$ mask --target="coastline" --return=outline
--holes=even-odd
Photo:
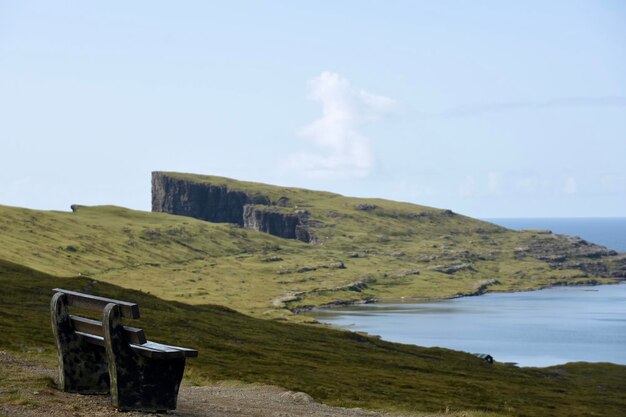
[[[312,309],[309,317],[322,325],[367,335],[391,342],[428,347],[438,347],[471,353],[476,352],[491,355],[499,362],[526,368],[545,368],[564,365],[575,362],[605,362],[620,366],[626,366],[626,358],[622,349],[615,342],[617,336],[623,342],[624,323],[602,324],[613,322],[625,312],[622,301],[626,293],[626,279],[611,283],[591,285],[556,285],[524,291],[493,291],[489,294],[501,294],[530,293],[516,297],[496,297],[483,301],[478,300],[437,306],[419,305],[425,303],[451,300],[463,297],[452,297],[435,299],[417,298],[388,298],[380,301],[380,309],[374,306],[340,310],[336,304]],[[555,288],[557,292],[538,295],[530,294]],[[564,351],[554,348],[555,343],[570,347]],[[600,343],[607,337],[614,341],[606,345]],[[533,324],[519,326],[522,320]],[[592,312],[591,317],[583,311]],[[356,306],[366,303],[351,303]],[[442,328],[442,323],[450,323]]]
[[[609,285],[626,285],[626,277],[621,278],[613,278],[613,282],[600,282],[596,279],[592,279],[582,282],[561,282],[532,288],[517,290],[483,290],[479,289],[473,292],[441,297],[402,297],[380,298],[369,298],[361,300],[339,300],[315,306],[305,306],[297,307],[292,309],[286,308],[295,314],[299,314],[317,310],[329,309],[370,304],[399,303],[428,303],[455,299],[467,297],[474,297],[488,294],[533,292],[552,288],[565,287],[583,287],[587,286],[591,287]]]

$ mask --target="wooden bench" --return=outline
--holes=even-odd
[[[51,318],[59,359],[59,383],[64,391],[88,394],[95,393],[111,393],[112,406],[121,410],[165,411],[176,409],[177,396],[187,357],[197,357],[197,350],[148,342],[142,329],[123,325],[122,318],[139,319],[139,306],[134,303],[95,296],[56,288],[51,303]],[[102,312],[102,321],[69,314],[67,306]]]

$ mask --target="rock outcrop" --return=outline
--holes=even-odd
[[[276,236],[308,242],[311,241],[308,226],[308,212],[302,210],[298,210],[292,213],[283,209],[273,206],[253,204],[244,205],[243,218],[243,226],[251,229],[268,233]]]
[[[188,216],[207,221],[237,224],[243,226],[244,222],[243,214],[245,204],[271,204],[267,197],[259,195],[249,195],[241,191],[228,189],[227,186],[198,183],[172,177],[159,172],[152,172],[152,211]]]
[[[253,194],[238,190],[229,189],[226,185],[196,182],[168,175],[161,172],[152,172],[152,211],[187,216],[211,222],[230,223],[285,238],[308,242],[312,240],[308,222],[309,213],[303,210],[294,210],[284,207],[288,204],[284,198],[280,199],[274,204],[269,197],[259,194]]]
[[[538,234],[537,238],[529,242],[529,246],[519,247],[513,251],[518,258],[531,257],[548,263],[555,270],[577,269],[594,276],[622,278],[626,276],[626,254],[620,254],[613,250],[587,241],[578,237],[543,232]]]

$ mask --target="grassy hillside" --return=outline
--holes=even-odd
[[[447,297],[490,291],[522,290],[566,283],[614,282],[615,278],[626,275],[626,259],[580,240],[570,240],[542,231],[517,232],[450,212],[412,204],[381,200],[344,197],[337,194],[243,182],[221,178],[168,173],[174,177],[201,183],[217,184],[248,193],[266,196],[284,211],[305,210],[310,213],[310,229],[316,240],[309,244],[230,225],[205,222],[186,217],[137,211],[112,206],[80,207],[74,212],[50,212],[0,206],[0,258],[57,275],[87,275],[114,284],[151,293],[165,299],[182,301],[192,304],[216,303],[261,317],[294,317],[284,307],[295,308],[338,301],[404,297]]]
[[[256,281],[258,277],[276,276],[269,263],[260,261],[284,247],[284,252],[293,251],[297,243],[250,231],[226,224],[214,224],[177,216],[137,211],[112,206],[92,207],[81,207],[76,213],[40,211],[0,206],[0,257],[45,272],[60,275],[78,275],[93,276],[111,283],[149,292],[170,299],[181,299],[191,303],[219,303],[257,312],[264,306],[271,306],[271,299],[280,293],[277,283]]]
[[[470,355],[445,349],[425,348],[391,343],[353,333],[313,326],[256,319],[223,307],[211,305],[192,305],[162,300],[146,293],[129,290],[83,277],[73,278],[58,278],[0,260],[0,350],[36,354],[51,362],[54,356],[48,309],[52,287],[63,287],[138,302],[142,312],[142,319],[132,322],[144,328],[151,340],[197,348],[201,356],[189,361],[186,379],[199,385],[209,380],[229,379],[278,385],[293,390],[307,392],[317,399],[330,404],[411,411],[484,410],[506,415],[531,416],[621,416],[626,408],[626,397],[622,396],[626,383],[626,366],[578,363],[542,369],[520,369],[497,364],[490,365]],[[4,401],[4,395],[19,378],[4,374],[0,384],[0,401]]]

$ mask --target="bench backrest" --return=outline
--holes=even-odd
[[[68,305],[95,311],[103,311],[105,306],[110,303],[112,303],[120,306],[120,310],[122,317],[134,319],[138,319],[140,317],[139,310],[139,306],[135,303],[101,297],[63,289],[56,288],[52,291],[66,294]]]
[[[135,303],[95,296],[78,292],[58,288],[54,288],[54,292],[64,294],[69,306],[95,311],[103,311],[107,304],[115,304],[119,306],[121,317],[135,319],[139,318],[139,306]],[[75,331],[79,332],[87,336],[97,336],[89,341],[99,344],[103,343],[104,332],[103,325],[101,321],[74,315],[68,315]],[[143,329],[127,326],[123,326],[127,338],[130,343],[139,345],[147,342]]]

